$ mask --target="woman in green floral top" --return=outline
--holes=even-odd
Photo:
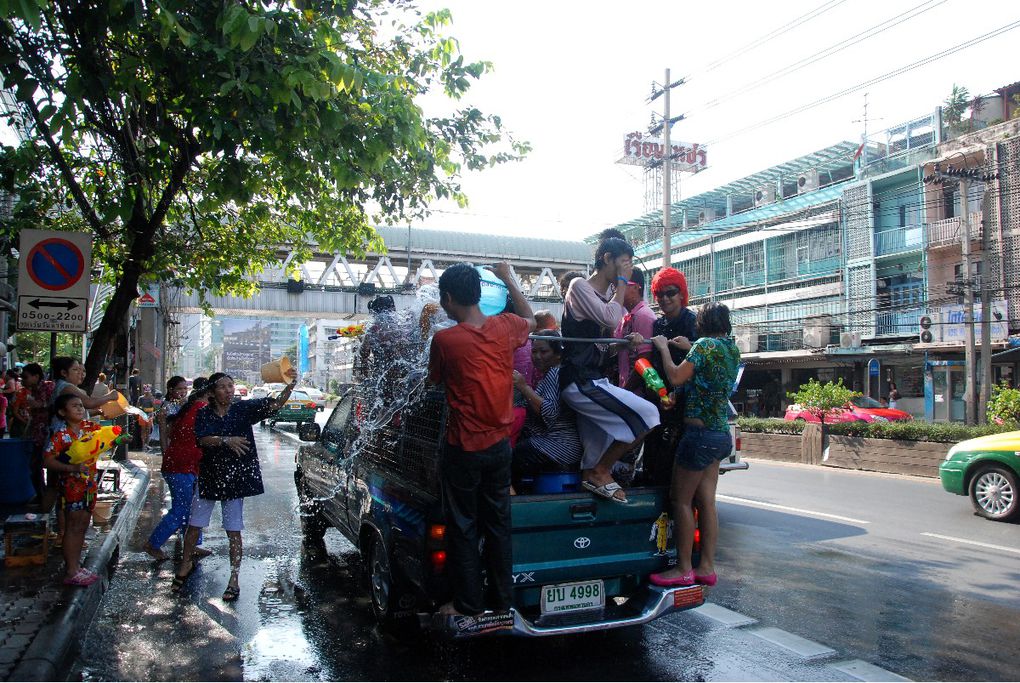
[[[701,307],[697,315],[697,326],[700,338],[691,345],[685,360],[678,367],[672,360],[668,346],[684,344],[685,340],[668,340],[660,335],[651,340],[661,354],[668,379],[674,387],[689,383],[684,419],[684,434],[677,448],[671,491],[675,506],[674,517],[677,523],[677,566],[667,571],[650,576],[651,583],[662,586],[715,585],[717,578],[714,568],[714,557],[718,534],[718,522],[715,500],[719,471],[718,463],[732,453],[732,442],[727,421],[728,406],[740,359],[739,351],[730,335],[732,330],[727,306],[717,303],[710,303]],[[691,562],[695,528],[693,501],[696,496],[699,502],[699,525],[701,532],[701,561],[696,575]]]

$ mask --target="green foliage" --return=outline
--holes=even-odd
[[[992,394],[987,409],[988,420],[990,424],[1010,426],[1015,429],[1020,425],[1020,389],[1009,388],[1005,383],[992,387]]]
[[[88,231],[94,235],[93,258],[105,266],[104,279],[118,286],[94,340],[87,365],[92,377],[140,286],[156,280],[195,291],[242,295],[254,293],[253,275],[277,260],[281,245],[295,252],[294,268],[317,248],[358,254],[381,246],[371,224],[420,217],[435,197],[466,203],[459,179],[461,172],[519,159],[530,147],[507,134],[499,117],[458,102],[492,65],[466,61],[455,40],[445,34],[450,12],[420,13],[410,0],[302,0],[289,3],[196,2],[192,0],[150,2],[52,3],[41,0],[0,1],[0,76],[23,108],[27,138],[18,148],[0,148],[0,188],[18,197],[12,220],[0,222],[0,240],[12,245],[22,227]],[[417,100],[435,92],[445,97],[437,115],[426,115]]]
[[[800,435],[803,431],[806,424],[803,420],[790,421],[780,418],[772,418],[738,417],[737,423],[741,431],[751,433],[764,433]]]
[[[862,394],[845,387],[841,378],[834,382],[831,381],[823,384],[812,378],[797,391],[788,393],[788,398],[808,412],[824,422],[826,417],[830,416],[836,411],[847,407],[852,399]]]
[[[929,423],[921,421],[907,421],[903,422],[877,422],[871,423],[857,422],[830,424],[826,425],[827,433],[833,435],[913,441],[952,443],[1011,430],[1017,427],[1008,425],[989,425],[969,426],[958,423]],[[742,432],[753,433],[801,434],[806,424],[802,422],[788,422],[782,419],[738,418],[738,424]]]
[[[38,363],[48,370],[51,361],[50,356],[50,332],[17,332],[16,337],[16,352],[18,361],[26,363]],[[71,356],[77,358],[81,357],[82,349],[80,335],[67,333],[58,333],[56,349],[58,356]]]

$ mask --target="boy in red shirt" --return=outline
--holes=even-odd
[[[487,608],[505,613],[511,606],[511,584],[510,491],[512,454],[508,438],[513,417],[512,404],[512,363],[514,350],[524,344],[536,326],[530,306],[515,283],[508,264],[502,261],[492,269],[509,291],[516,314],[484,315],[479,308],[481,289],[479,273],[466,263],[447,268],[439,279],[440,304],[449,317],[460,324],[436,333],[430,348],[429,381],[444,384],[449,407],[447,436],[440,473],[447,516],[447,537],[454,599],[439,610],[445,615],[478,615]],[[490,592],[487,600],[483,595],[482,562],[478,549],[480,535],[485,537],[484,558]]]

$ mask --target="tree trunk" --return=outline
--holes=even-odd
[[[130,259],[125,263],[122,276],[112,297],[109,302],[101,323],[94,335],[88,355],[85,360],[86,378],[84,385],[89,391],[94,385],[111,345],[124,322],[132,304],[138,295],[138,287],[141,271],[137,260]]]

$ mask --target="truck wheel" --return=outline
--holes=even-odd
[[[322,511],[321,504],[313,500],[304,489],[299,472],[295,472],[295,481],[299,497],[299,511],[302,533],[305,540],[312,542],[321,543],[325,533],[331,526]]]
[[[368,555],[367,573],[374,617],[385,630],[403,635],[411,635],[419,630],[414,609],[413,593],[408,584],[400,575],[399,570],[395,568],[385,543],[378,536],[372,540]]]
[[[1020,490],[1016,474],[1011,470],[1001,465],[990,465],[979,470],[970,481],[969,494],[976,513],[984,518],[996,521],[1006,521],[1016,518],[1020,508]]]

